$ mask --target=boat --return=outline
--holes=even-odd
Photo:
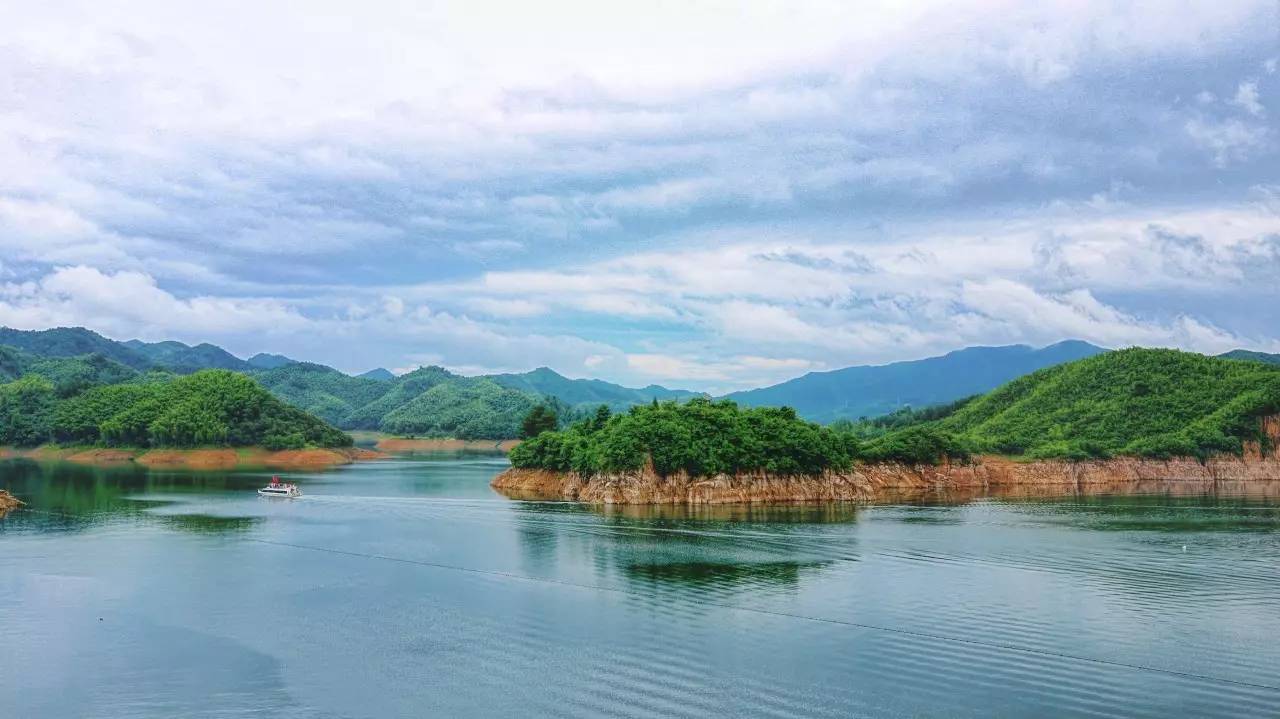
[[[281,483],[278,476],[273,476],[270,484],[257,490],[258,494],[262,496],[280,497],[287,498],[298,498],[303,495],[296,485],[289,483]]]

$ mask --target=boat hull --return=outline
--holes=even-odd
[[[281,498],[298,498],[302,496],[301,492],[295,488],[287,489],[277,489],[263,488],[256,491],[261,496]]]

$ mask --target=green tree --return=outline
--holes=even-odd
[[[531,409],[521,421],[520,436],[526,439],[536,437],[545,432],[554,431],[558,425],[558,418],[555,412],[544,404],[538,404]]]

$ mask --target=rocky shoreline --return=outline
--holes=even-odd
[[[692,478],[685,475],[661,477],[650,471],[582,477],[578,474],[511,468],[498,475],[490,485],[507,496],[523,499],[561,499],[600,504],[714,504],[770,502],[872,501],[889,496],[916,495],[934,492],[971,493],[992,491],[1006,493],[1021,488],[1038,495],[1118,491],[1143,484],[1174,483],[1210,488],[1220,483],[1280,482],[1280,455],[1274,452],[1264,456],[1255,451],[1240,457],[1220,457],[1202,461],[1191,458],[1164,460],[1129,458],[1076,462],[1051,460],[1017,461],[1001,457],[980,457],[969,463],[930,465],[879,464],[854,466],[850,471],[787,477],[755,473]]]

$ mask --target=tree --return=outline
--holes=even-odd
[[[589,421],[589,429],[593,432],[597,432],[603,430],[612,415],[611,411],[607,405],[601,403],[597,408],[594,414]]]
[[[557,430],[558,418],[555,412],[543,404],[538,404],[532,408],[522,421],[520,434],[523,439],[533,438],[545,432]]]

